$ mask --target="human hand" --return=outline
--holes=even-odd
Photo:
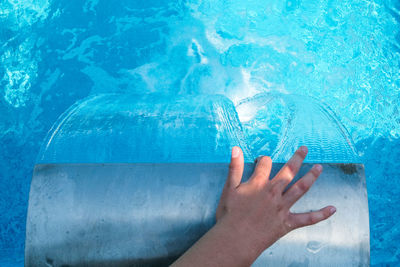
[[[232,148],[232,154],[228,177],[224,187],[216,213],[217,223],[171,266],[177,267],[182,266],[250,266],[263,251],[284,235],[297,228],[315,224],[330,217],[336,210],[332,205],[317,211],[297,214],[290,212],[290,207],[307,192],[322,171],[322,165],[314,165],[312,169],[286,191],[287,186],[298,172],[307,153],[307,147],[300,147],[293,156],[284,166],[273,179],[269,180],[272,163],[269,157],[260,157],[252,175],[247,182],[241,183],[244,165],[243,153],[239,147]]]
[[[272,163],[271,158],[266,156],[259,158],[253,173],[248,181],[241,183],[244,165],[243,153],[239,147],[233,147],[229,172],[216,213],[217,225],[236,236],[239,243],[248,250],[248,255],[251,255],[250,263],[254,261],[263,251],[284,235],[297,228],[315,224],[330,217],[337,210],[332,206],[328,206],[317,211],[296,214],[289,211],[292,205],[307,192],[322,171],[322,165],[314,165],[311,170],[307,173],[286,191],[284,191],[287,186],[293,179],[299,170],[307,153],[307,148],[304,146],[299,148],[291,158],[271,181],[269,179]]]

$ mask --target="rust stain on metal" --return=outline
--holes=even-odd
[[[357,172],[357,168],[356,164],[349,163],[347,164],[338,164],[339,168],[341,169],[343,173],[350,175],[351,175]]]

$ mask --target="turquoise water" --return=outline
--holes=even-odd
[[[299,100],[297,114],[314,114],[304,101],[310,99],[337,117],[343,129],[342,134],[349,137],[349,147],[365,165],[368,185],[371,229],[371,265],[397,266],[400,262],[400,212],[398,208],[400,183],[400,116],[399,112],[400,86],[400,5],[398,1],[269,1],[87,1],[83,2],[38,0],[28,1],[4,1],[0,1],[0,146],[1,150],[0,171],[0,265],[22,265],[27,202],[31,175],[42,141],[56,119],[77,101],[96,94],[112,93],[144,95],[150,93],[189,95],[220,94],[226,96],[235,107],[245,132],[252,141],[249,150],[252,154],[278,152],[280,131],[279,116],[275,128],[266,129],[274,142],[263,142],[259,121],[246,116],[246,103],[257,101],[260,94],[284,96],[286,104],[294,94]],[[289,129],[293,135],[309,122],[309,115],[298,118],[300,123]],[[312,118],[317,131],[327,125],[316,116]],[[274,113],[258,113],[261,117],[282,112],[274,109]],[[284,158],[286,154],[275,153],[277,159]],[[288,144],[294,144],[295,140],[288,138]]]

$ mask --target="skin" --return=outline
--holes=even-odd
[[[285,192],[284,190],[298,172],[307,153],[307,147],[301,146],[272,180],[269,180],[272,162],[270,157],[264,156],[258,158],[253,174],[247,182],[241,182],[243,173],[244,161],[242,150],[238,147],[233,147],[228,177],[224,187],[216,213],[216,224],[171,266],[250,266],[264,250],[268,248],[280,238],[295,229],[315,224],[328,218],[335,213],[336,207],[328,206],[319,210],[305,213],[290,213],[291,206],[306,193],[321,173],[323,167],[318,164],[313,166],[311,170],[307,173]]]

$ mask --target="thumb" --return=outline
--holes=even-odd
[[[229,171],[228,175],[227,184],[229,188],[235,188],[239,186],[240,185],[243,174],[244,164],[244,159],[242,151],[239,147],[236,146],[232,148],[231,159],[231,161],[229,167]]]

